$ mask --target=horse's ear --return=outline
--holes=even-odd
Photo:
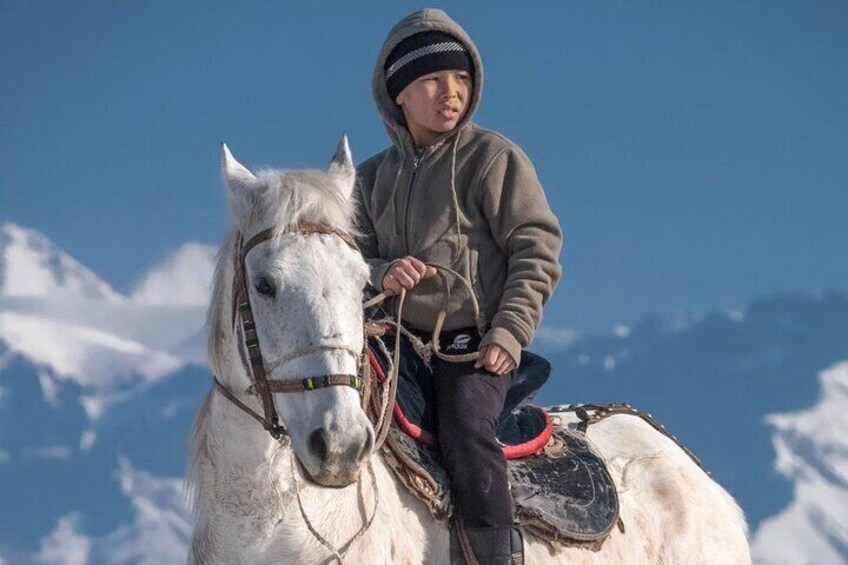
[[[225,183],[228,188],[230,210],[236,221],[240,222],[249,217],[258,199],[262,183],[245,167],[235,159],[226,144],[222,142],[221,147],[222,170]]]
[[[356,171],[353,162],[351,152],[346,134],[343,134],[339,142],[335,153],[329,166],[328,172],[337,176],[340,180],[340,188],[345,198],[348,199],[352,193],[355,182]]]
[[[227,145],[221,142],[222,162],[222,169],[225,181],[230,190],[234,191],[242,189],[255,189],[258,184],[256,177],[245,167],[234,158]]]

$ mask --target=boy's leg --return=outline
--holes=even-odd
[[[456,363],[446,362],[434,357],[433,369],[438,421],[439,441],[444,463],[452,482],[454,499],[467,527],[474,528],[509,526],[513,524],[513,503],[508,482],[506,459],[495,435],[495,429],[511,381],[507,375],[499,376],[474,368],[473,363]]]

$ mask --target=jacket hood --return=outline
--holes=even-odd
[[[379,53],[372,77],[372,93],[379,112],[394,144],[403,152],[414,151],[414,142],[406,125],[402,109],[391,98],[387,89],[384,68],[386,60],[396,45],[409,36],[425,31],[441,31],[451,34],[463,43],[469,51],[474,67],[474,73],[472,93],[466,113],[456,127],[439,135],[433,142],[437,145],[455,134],[471,121],[481,99],[483,82],[483,66],[479,52],[471,39],[462,27],[453,20],[443,10],[426,8],[412,13],[405,17],[390,30]]]

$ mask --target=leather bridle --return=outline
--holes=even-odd
[[[288,356],[287,360],[322,350],[342,350],[358,356],[358,374],[328,374],[287,381],[269,380],[257,335],[247,282],[246,256],[255,246],[274,237],[275,229],[269,228],[258,233],[245,242],[241,234],[237,234],[232,299],[232,326],[240,335],[240,356],[246,372],[253,382],[248,391],[258,396],[262,402],[263,414],[259,414],[240,400],[213,374],[215,389],[231,402],[262,425],[276,441],[290,434],[281,423],[272,394],[306,392],[333,386],[350,386],[359,392],[363,408],[373,416],[376,436],[375,447],[381,446],[385,440],[392,420],[387,416],[391,411],[397,390],[400,359],[400,339],[395,339],[391,370],[379,400],[372,393],[372,376],[367,344],[369,335],[381,335],[385,328],[378,324],[366,324],[364,328],[363,350],[357,353],[342,347],[319,346]],[[444,273],[451,274],[466,285],[472,301],[479,333],[483,336],[483,323],[476,297],[468,281],[458,273],[447,267],[428,263],[435,268],[445,289],[443,305],[437,317],[430,346],[435,355],[449,362],[465,362],[479,359],[480,352],[458,355],[447,355],[439,349],[439,338],[448,308],[450,289]],[[308,222],[300,222],[290,226],[281,233],[302,235],[321,234],[337,236],[358,253],[362,252],[355,240],[347,231],[323,224]],[[399,335],[406,292],[403,288],[398,296],[394,326]],[[392,293],[385,291],[362,304],[367,309],[383,302]]]
[[[241,234],[237,234],[232,301],[232,322],[234,330],[238,331],[240,321],[241,357],[246,371],[253,383],[249,390],[258,395],[262,403],[263,411],[261,415],[240,400],[214,375],[215,388],[226,398],[261,424],[276,441],[289,434],[281,423],[272,394],[306,392],[332,386],[348,386],[357,390],[362,398],[363,406],[367,404],[371,374],[367,351],[367,340],[363,340],[363,349],[359,356],[359,374],[326,374],[288,381],[273,380],[268,378],[259,343],[247,283],[246,257],[255,246],[274,237],[275,230],[271,228],[259,232],[245,243]],[[351,235],[346,231],[326,225],[308,222],[302,222],[288,227],[283,233],[308,235],[313,234],[336,235],[359,254],[360,249]]]

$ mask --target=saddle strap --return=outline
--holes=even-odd
[[[455,526],[457,529],[457,535],[463,555],[468,565],[479,565],[479,563],[470,540],[463,520],[460,513],[456,511]]]

